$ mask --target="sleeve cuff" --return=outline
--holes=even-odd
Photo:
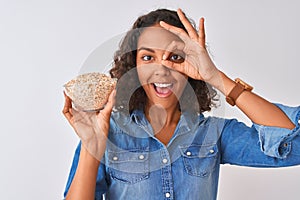
[[[292,130],[287,129],[283,128],[273,127],[260,125],[253,123],[254,128],[258,131],[258,132],[260,143],[261,150],[267,155],[271,157],[280,158],[278,159],[283,159],[287,157],[291,150],[292,141],[294,137],[300,134],[300,127],[299,123],[300,113],[300,106],[298,107],[291,107],[285,106],[281,104],[274,104],[278,107],[286,114],[295,125],[296,127]]]

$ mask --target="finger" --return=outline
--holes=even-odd
[[[175,63],[168,60],[162,60],[162,65],[173,70],[175,70],[185,75],[194,79],[197,79],[202,80],[200,72],[198,68],[193,65],[186,59],[183,63]]]
[[[72,116],[71,120],[73,126],[77,121],[80,121],[78,120],[83,118],[82,117],[80,113],[76,109],[72,108],[71,109],[70,107],[69,112]]]
[[[95,116],[95,113],[94,112],[78,111],[74,109],[72,109],[73,117],[73,123],[74,125],[78,122],[80,121],[81,123],[90,124],[92,123],[90,123],[92,119],[91,119],[94,114]]]
[[[72,108],[71,109],[70,107],[69,112],[73,117],[75,115],[73,114],[76,110]]]
[[[167,60],[163,60],[162,59],[161,64],[168,68],[172,70],[175,70],[181,73],[185,74],[185,69],[184,71],[183,63],[175,63],[171,61]]]
[[[171,53],[176,53],[176,51],[178,51],[183,52],[185,45],[183,42],[176,41],[172,41],[166,48],[162,58],[163,60],[167,60],[169,57]]]
[[[190,22],[186,17],[182,10],[180,9],[177,10],[177,16],[178,14],[179,18],[187,31],[189,36],[192,38],[190,39],[194,39],[196,40],[198,39],[198,35],[195,29]]]
[[[198,31],[199,39],[199,44],[203,47],[205,48],[205,43],[206,43],[205,39],[206,39],[205,33],[204,18],[202,18],[204,17],[200,18],[199,23],[199,33]]]
[[[182,29],[171,25],[166,23],[167,22],[161,21],[160,22],[160,26],[161,26],[165,29],[178,36],[182,41],[186,43],[190,40],[191,40],[191,39],[187,33]]]
[[[71,112],[70,113],[70,109],[72,109],[72,101],[65,93],[64,91],[65,102],[62,112],[65,117],[66,117],[69,122],[70,122],[73,116]]]

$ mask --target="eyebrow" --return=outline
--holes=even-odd
[[[137,50],[139,51],[144,50],[154,53],[155,51],[153,49],[145,47],[141,47]]]

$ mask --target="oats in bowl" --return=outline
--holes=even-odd
[[[116,84],[117,80],[116,78],[112,78],[109,76],[102,73],[93,72],[91,73],[87,73],[79,75],[75,78],[71,80],[64,85],[66,93],[71,99],[76,109],[87,111],[97,111],[103,109],[107,101],[110,94],[114,88]]]

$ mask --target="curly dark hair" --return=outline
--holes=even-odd
[[[143,109],[146,104],[147,97],[143,88],[140,84],[137,73],[136,66],[137,45],[139,37],[141,34],[144,28],[152,26],[162,21],[172,25],[183,29],[187,32],[184,26],[181,22],[176,12],[168,9],[158,9],[139,17],[134,23],[131,30],[127,32],[127,33],[121,42],[119,48],[115,53],[114,58],[114,66],[110,71],[111,76],[119,79],[117,84],[116,109],[126,111],[130,113],[136,109]],[[210,111],[212,106],[215,105],[214,101],[217,93],[210,85],[200,80],[196,80],[189,77],[187,86],[191,86],[185,88],[183,93],[179,101],[180,110],[191,110],[201,113],[205,111]],[[195,27],[195,23],[191,20],[190,20],[194,27]]]

